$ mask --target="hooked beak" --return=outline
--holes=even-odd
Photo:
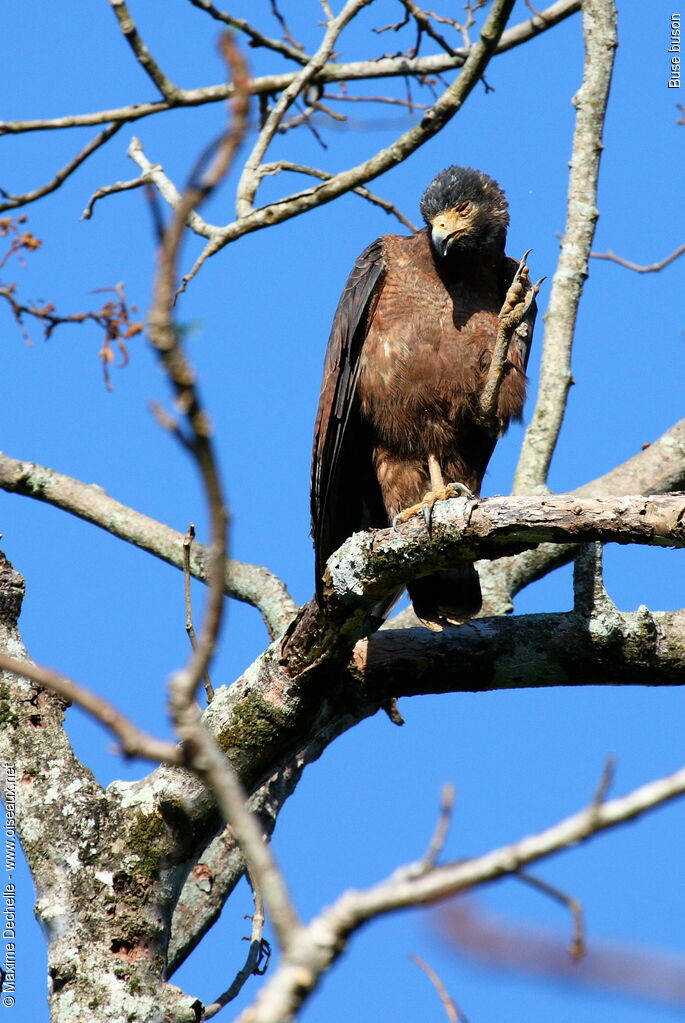
[[[432,243],[439,255],[444,258],[455,239],[461,233],[458,229],[454,230],[444,225],[434,224],[431,231]]]

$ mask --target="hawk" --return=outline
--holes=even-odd
[[[418,506],[455,493],[445,482],[459,485],[477,496],[498,437],[507,429],[510,419],[521,419],[526,389],[526,369],[535,312],[534,293],[524,266],[504,254],[509,217],[507,199],[496,181],[475,169],[450,166],[437,175],[421,197],[420,210],[426,226],[411,236],[384,235],[367,247],[357,260],[337,306],[327,347],[314,440],[311,499],[312,527],[315,548],[317,596],[321,604],[326,560],[355,531],[387,526]],[[407,588],[418,618],[433,629],[462,623],[481,609],[479,577],[472,563],[464,562],[409,583]],[[511,334],[493,416],[484,417],[479,404],[505,309],[517,305],[528,328]],[[394,598],[379,611],[386,613]]]

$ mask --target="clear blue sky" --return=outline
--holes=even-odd
[[[589,801],[608,753],[618,757],[616,793],[678,768],[682,760],[683,691],[607,688],[447,696],[403,702],[404,729],[393,728],[382,714],[342,738],[309,771],[281,817],[273,843],[302,915],[307,919],[346,887],[369,885],[422,852],[434,825],[441,784],[454,781],[459,799],[446,856],[458,859],[547,826]],[[180,304],[179,319],[193,327],[189,343],[215,427],[232,510],[231,549],[236,558],[268,565],[302,602],[314,589],[308,517],[309,454],[324,348],[338,296],[357,253],[378,234],[404,229],[355,196],[244,239],[207,264]],[[28,582],[22,629],[31,656],[89,685],[159,734],[167,733],[164,682],[187,655],[179,572],[56,510],[0,493],[0,523],[4,550]],[[203,537],[204,512],[192,468],[148,412],[150,400],[169,401],[166,386],[142,340],[132,342],[129,368],[114,372],[111,394],[102,385],[95,328],[62,328],[45,344],[35,328],[27,347],[7,311],[0,307],[5,370],[3,450],[104,487],[111,495],[183,531],[192,519]],[[511,202],[510,254],[532,247],[532,273],[552,277],[564,220],[567,167],[582,60],[580,21],[578,17],[495,61],[487,74],[494,93],[478,89],[444,133],[372,187],[418,222],[417,200],[432,175],[451,162],[473,165],[499,179]],[[634,454],[683,415],[683,260],[657,275],[638,276],[607,262],[593,262],[578,324],[572,397],[550,484],[560,492],[593,478]],[[434,965],[472,1023],[609,1023],[674,1023],[683,1010],[483,970],[441,943],[431,911],[404,913],[366,928],[302,1015],[305,1023],[445,1018],[429,981],[407,957],[416,953]],[[129,125],[54,195],[28,209],[30,229],[45,241],[26,268],[6,270],[24,297],[54,301],[64,313],[94,307],[92,290],[125,281],[129,298],[143,310],[149,298],[155,251],[148,212],[140,191],[103,200],[88,223],[78,219],[93,189],[138,173],[124,153],[132,133],[140,136],[148,155],[181,184],[202,147],[222,129],[223,110],[216,105]],[[650,264],[683,243],[682,150],[685,128],[676,126],[678,91],[667,89],[669,8],[624,3],[602,168],[596,248]],[[153,98],[154,89],[134,63],[106,2],[54,5],[28,0],[6,12],[7,38],[0,79],[5,118],[55,116]],[[685,953],[682,806],[674,806],[541,865],[536,872],[585,903],[589,941],[630,943]],[[139,1],[131,10],[158,61],[181,86],[209,84],[221,79],[215,24],[188,4]],[[682,607],[683,552],[612,549],[606,554],[608,590],[622,609]],[[308,132],[279,141],[275,154],[335,170],[389,143],[408,118],[395,108],[374,107],[365,131],[356,105],[346,130],[317,125],[329,147],[325,152]],[[248,895],[240,891],[212,935],[176,978],[188,990],[209,1001],[230,981],[242,958]],[[45,182],[94,132],[87,130],[4,138],[0,186],[17,193]],[[14,1021],[46,1019],[44,943],[32,918],[33,892],[27,877],[20,891],[22,940]],[[213,679],[229,684],[261,650],[267,640],[258,612],[232,603]],[[561,907],[513,881],[480,892],[479,903],[517,922],[571,931]],[[77,751],[102,782],[144,774],[144,764],[123,765],[103,731],[72,709],[67,722]],[[516,612],[567,609],[572,601],[569,569],[521,594]],[[507,493],[523,431],[514,427],[494,456],[483,493]],[[297,36],[311,41],[319,4],[284,5]],[[233,180],[203,213],[221,223],[232,209]],[[366,14],[365,25],[399,20],[400,5],[386,3]],[[366,55],[360,32],[339,47],[349,59]],[[285,66],[250,49],[255,72]],[[371,40],[374,54],[398,48],[388,34]],[[542,332],[539,325],[530,370],[534,395]],[[187,267],[199,249],[192,239],[184,252]],[[242,4],[231,10],[248,15],[255,5]],[[527,16],[519,2],[513,20]]]

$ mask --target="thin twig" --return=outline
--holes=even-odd
[[[119,193],[124,191],[133,190],[150,184],[152,178],[148,173],[143,173],[139,177],[125,181],[119,181],[106,186],[102,186],[95,191],[89,200],[81,216],[81,220],[87,220],[91,218],[95,203],[99,200],[110,195]],[[152,170],[162,170],[160,165],[155,165]]]
[[[191,586],[191,550],[195,535],[195,524],[190,523],[183,541],[183,562],[185,617],[185,627],[192,649],[196,650],[196,639],[193,621]],[[213,699],[214,691],[208,670],[206,670],[203,677],[203,682],[208,704]]]
[[[417,955],[411,954],[410,959],[416,963],[427,975],[436,989],[446,1013],[448,1020],[452,1023],[468,1023],[465,1016],[460,1011],[449,994],[443,982],[435,970],[425,961]]]
[[[571,915],[573,927],[571,940],[568,950],[571,959],[576,962],[585,956],[587,949],[585,935],[583,907],[581,902],[551,884],[524,871],[518,870],[515,876],[519,879],[554,899],[566,907]]]
[[[666,257],[659,261],[649,265],[643,265],[637,264],[617,255],[612,251],[608,249],[606,253],[590,252],[590,257],[595,259],[611,261],[638,273],[644,273],[659,272],[682,255],[685,253],[685,244],[683,244]]]
[[[605,762],[597,788],[592,801],[592,806],[599,807],[604,803],[612,785],[615,777],[616,765],[616,758],[610,755]]]
[[[220,1010],[237,997],[251,975],[263,976],[268,967],[271,951],[269,942],[263,937],[264,923],[264,913],[263,900],[257,886],[253,884],[248,873],[248,879],[252,886],[254,901],[254,911],[252,917],[252,929],[249,949],[244,965],[238,972],[228,989],[204,1009],[203,1019],[207,1020],[216,1015]]]
[[[338,37],[345,27],[363,7],[367,6],[370,0],[347,0],[340,14],[327,24],[323,39],[316,52],[280,96],[267,115],[254,146],[243,167],[237,189],[236,208],[239,217],[245,216],[253,210],[255,194],[260,184],[259,167],[289,108],[304,91],[329,60]]]
[[[183,534],[110,497],[101,487],[83,482],[43,466],[14,459],[0,452],[0,489],[42,501],[80,518],[180,569],[183,565]],[[272,639],[283,632],[299,608],[282,582],[266,568],[227,558],[224,573],[224,591],[226,595],[254,606],[260,610]],[[208,578],[209,548],[195,541],[191,553],[191,574],[205,584]]]
[[[273,175],[285,170],[315,177],[321,180],[329,180],[333,175],[328,172],[301,164],[288,161],[282,160],[260,165],[259,172],[261,176]],[[384,199],[363,186],[359,186],[351,191],[383,209],[387,213],[393,215],[401,223],[411,231],[415,232],[419,229],[388,200]]]
[[[143,41],[131,16],[125,0],[108,0],[117,19],[121,31],[132,50],[139,64],[157,87],[166,101],[173,105],[180,99],[182,92],[165,74],[152,56],[148,48]]]
[[[364,891],[349,891],[299,932],[292,945],[289,954],[264,986],[256,1000],[239,1018],[238,1023],[263,1023],[277,1019],[289,1019],[317,987],[322,976],[344,951],[350,935],[370,920],[405,907],[430,904],[500,878],[517,874],[523,867],[556,852],[587,840],[600,832],[631,820],[685,794],[685,767],[674,774],[651,782],[599,807],[592,805],[542,831],[473,859],[449,864],[419,875],[411,867],[395,871],[391,877]]]
[[[250,46],[267,48],[301,64],[306,64],[310,57],[299,48],[283,41],[265,35],[255,28],[247,20],[232,15],[217,8],[208,0],[188,0],[192,5],[208,14],[213,18],[246,35],[250,41]]]
[[[434,867],[440,854],[444,847],[449,829],[455,802],[455,790],[453,785],[448,783],[443,786],[441,797],[440,813],[435,830],[426,852],[421,862],[423,869],[427,871]]]

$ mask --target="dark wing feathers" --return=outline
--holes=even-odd
[[[325,358],[322,387],[315,429],[312,468],[311,513],[316,559],[317,594],[321,595],[321,579],[327,558],[353,532],[368,525],[382,525],[385,520],[380,491],[370,459],[371,445],[363,440],[364,426],[361,420],[356,390],[360,356],[366,335],[370,312],[381,287],[384,268],[382,239],[378,239],[366,248],[356,261],[342,294],[333,321]]]

